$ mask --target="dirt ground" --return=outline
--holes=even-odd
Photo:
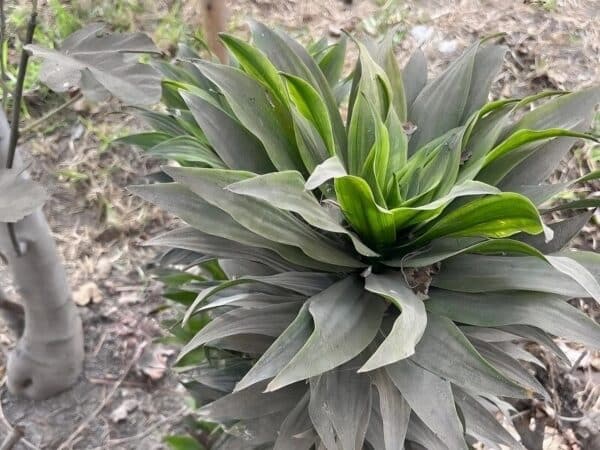
[[[134,131],[141,126],[116,104],[101,107],[79,103],[52,119],[51,127],[24,134],[21,149],[35,178],[41,180],[52,196],[45,209],[66,265],[76,300],[83,304],[80,308],[86,335],[86,365],[80,381],[74,389],[48,401],[34,403],[12,397],[2,385],[0,389],[0,442],[13,426],[23,426],[26,434],[15,449],[160,449],[163,435],[183,430],[189,407],[185,394],[167,368],[176,350],[159,342],[166,301],[160,297],[160,287],[150,276],[156,251],[138,245],[147,238],[174,225],[173,219],[126,193],[125,186],[141,182],[159,166],[133,148],[107,144],[108,137]],[[246,19],[255,18],[287,29],[304,41],[324,35],[336,40],[342,29],[355,33],[381,33],[387,26],[398,25],[403,36],[396,49],[401,62],[418,46],[424,48],[435,74],[477,38],[502,32],[510,49],[503,71],[493,89],[496,96],[519,96],[543,89],[576,89],[600,83],[600,1],[557,0],[523,1],[515,0],[393,1],[356,0],[351,7],[338,0],[240,0],[232,3],[231,30],[244,35]],[[551,379],[558,402],[565,391],[571,397],[569,414],[600,415],[599,357],[586,352],[575,371],[567,376],[558,373]],[[574,178],[600,165],[598,149],[583,147],[574,152],[558,177]],[[581,448],[575,445],[577,424],[555,420],[544,448],[551,449]],[[600,217],[597,213],[575,245],[598,251]],[[0,322],[0,379],[4,370],[5,354],[14,344],[14,338]],[[534,413],[556,418],[562,410],[555,411],[544,405],[536,405]],[[575,361],[585,350],[566,343],[561,343]],[[196,22],[192,1],[188,1],[182,16]],[[6,267],[0,267],[0,283],[10,288]],[[598,185],[581,188],[598,192]]]

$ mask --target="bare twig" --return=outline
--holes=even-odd
[[[11,131],[9,143],[7,163],[6,168],[11,169],[13,165],[19,134],[20,108],[28,62],[29,54],[25,49],[22,49],[15,89],[13,96],[13,110],[11,126]],[[27,45],[32,43],[37,21],[37,0],[32,0],[32,10],[28,24],[26,36],[23,46]]]
[[[13,430],[13,426],[9,423],[5,416],[3,410],[2,403],[0,400],[0,420],[8,429],[12,435]],[[23,444],[27,447],[34,450],[38,450],[40,449],[22,436],[21,435],[19,443]],[[6,375],[0,382],[0,387],[4,386],[6,382]]]
[[[146,343],[143,343],[138,346],[134,355],[129,361],[122,375],[115,383],[98,407],[87,417],[86,417],[65,441],[57,447],[57,450],[66,450],[75,440],[103,410],[117,391],[135,364],[140,358]]]
[[[7,160],[6,167],[10,170],[13,166],[17,144],[19,137],[19,127],[22,97],[29,56],[29,52],[22,48],[15,90],[13,96],[13,110]],[[37,0],[32,0],[32,10],[27,29],[26,38],[23,44],[24,46],[32,43],[37,21]],[[7,226],[9,235],[15,252],[18,256],[22,256],[22,250],[16,232],[15,227],[13,223],[8,223]]]
[[[5,82],[6,78],[6,68],[4,62],[4,45],[6,37],[6,24],[5,9],[4,0],[0,0],[0,80],[2,83],[2,108],[6,110],[7,101],[8,97],[7,86]]]
[[[79,93],[73,97],[66,102],[51,110],[40,118],[29,124],[21,130],[21,134],[32,130],[36,128],[44,122],[56,114],[62,111],[75,103],[84,96],[80,93]]]
[[[21,426],[17,426],[13,428],[12,432],[8,435],[4,441],[0,446],[0,450],[12,450],[15,445],[21,440],[24,435],[24,430]]]

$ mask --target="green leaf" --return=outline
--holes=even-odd
[[[385,72],[390,84],[392,96],[392,104],[397,115],[401,122],[406,122],[407,118],[407,105],[402,75],[399,65],[394,52],[394,38],[398,30],[394,27],[387,32],[383,38],[377,45],[375,59],[377,63]]]
[[[319,375],[351,360],[363,351],[373,340],[378,333],[386,303],[363,290],[362,282],[353,277],[348,277],[320,293],[310,299],[309,311],[314,320],[314,331],[306,343],[290,362],[269,384],[267,391],[273,391],[295,382]]]
[[[417,130],[411,137],[409,144],[409,154],[414,153],[418,148],[459,125],[466,111],[469,95],[475,59],[479,46],[479,41],[465,51],[461,57],[457,59],[437,78],[426,85],[416,98],[409,112],[409,120],[417,126]]]
[[[401,207],[395,208],[391,210],[394,220],[397,229],[415,224],[420,224],[433,219],[441,214],[446,206],[450,204],[454,199],[467,196],[499,194],[500,192],[497,188],[477,181],[467,181],[453,187],[450,192],[434,201],[421,206]]]
[[[463,116],[463,121],[466,121],[471,115],[482,107],[487,101],[491,85],[501,69],[507,49],[505,46],[497,45],[483,45],[478,48],[473,66],[473,72],[471,77],[469,94],[465,109]]]
[[[208,101],[198,96],[186,93],[181,93],[195,119],[205,134],[208,141],[214,150],[230,169],[245,170],[257,173],[271,172],[275,169],[259,140],[237,121],[222,110]]]
[[[588,198],[586,199],[576,200],[560,204],[550,208],[541,210],[541,214],[547,214],[559,211],[592,208],[600,208],[600,199],[596,198]]]
[[[221,209],[231,216],[234,220],[249,230],[269,240],[300,248],[307,255],[317,260],[331,264],[340,264],[349,267],[361,267],[365,266],[333,242],[317,232],[288,212],[283,211],[265,202],[229,192],[225,188],[231,184],[254,176],[246,172],[195,168],[180,168],[170,167],[163,169],[176,180],[187,186],[195,193],[209,203]]]
[[[553,128],[568,128],[583,121],[591,121],[593,110],[600,100],[600,87],[595,86],[577,92],[559,96],[545,103],[526,114],[507,131],[505,135],[509,135],[520,129],[530,129],[535,130]]]
[[[508,254],[527,255],[545,259],[545,257],[540,251],[529,245],[519,241],[511,239],[495,239],[485,240],[478,238],[446,238],[433,241],[429,247],[424,251],[417,254],[399,259],[388,260],[384,264],[394,267],[425,267],[458,255],[465,253],[498,254]]]
[[[371,371],[380,367],[388,365],[408,357],[415,353],[415,347],[423,335],[427,322],[427,316],[423,300],[416,295],[406,284],[400,272],[392,274],[382,275],[371,274],[366,278],[365,289],[384,298],[394,304],[400,311],[400,315],[395,321],[392,329],[379,347],[360,370],[362,372]]]
[[[385,369],[379,369],[372,374],[372,381],[379,394],[379,409],[381,414],[384,442],[385,446],[383,450],[395,450],[398,442],[404,442],[408,427],[411,410],[407,402],[396,387]]]
[[[518,130],[493,149],[486,155],[484,163],[485,168],[503,156],[520,147],[540,140],[544,140],[561,136],[566,137],[570,137],[590,139],[594,139],[592,135],[587,134],[560,128],[555,128],[551,129],[539,130],[522,129]]]
[[[235,391],[241,390],[260,382],[274,377],[285,368],[306,343],[310,337],[313,331],[313,327],[312,318],[309,312],[308,307],[310,303],[306,302],[292,323],[286,328],[240,381],[236,386]]]
[[[130,145],[135,145],[145,150],[147,150],[161,143],[162,142],[172,138],[173,136],[169,134],[161,132],[143,132],[145,133],[140,133],[121,137],[114,140],[113,143],[120,143]]]
[[[453,388],[454,398],[459,409],[464,418],[465,424],[465,433],[473,437],[492,449],[496,444],[503,444],[512,449],[525,450],[522,444],[516,441],[514,437],[507,431],[493,415],[476,400],[464,390],[454,386]]]
[[[220,33],[220,38],[239,63],[244,72],[245,72],[255,79],[260,81],[270,88],[272,93],[284,104],[288,103],[284,84],[276,68],[262,52],[256,48],[240,39],[224,33]]]
[[[465,237],[472,236],[483,236],[497,238],[509,237],[519,232],[524,232],[530,234],[540,234],[543,230],[543,223],[536,208],[527,198],[515,193],[502,193],[500,194],[476,199],[448,213],[435,223],[421,236],[416,241],[420,243],[427,242],[440,237],[447,236]]]
[[[319,58],[318,64],[329,85],[332,89],[337,86],[341,78],[345,60],[347,43],[347,38],[343,35],[336,44],[334,44],[327,48]]]
[[[313,190],[330,180],[346,176],[347,172],[341,161],[337,156],[333,156],[317,166],[311,174],[305,184],[305,190]]]
[[[407,110],[410,111],[415,100],[427,83],[427,61],[423,51],[419,48],[414,51],[405,67],[404,67],[402,75],[407,107]]]
[[[387,118],[390,106],[391,96],[391,88],[385,72],[375,63],[364,46],[359,43],[360,57],[360,71],[357,83],[355,96],[351,100],[349,115],[348,140],[348,171],[350,175],[360,175],[369,153],[375,144],[377,137],[380,132],[382,118]]]
[[[308,450],[312,447],[315,440],[314,432],[305,432],[308,430],[312,430],[313,426],[309,417],[308,408],[310,393],[308,392],[301,400],[290,412],[286,417],[278,431],[278,435],[273,450]]]
[[[285,105],[260,83],[237,69],[205,62],[196,62],[202,73],[219,87],[241,123],[261,141],[274,166],[279,170],[300,170],[303,166],[295,141],[290,114]]]
[[[251,21],[250,25],[254,41],[257,47],[264,52],[279,71],[298,77],[308,82],[320,92],[329,112],[329,116],[331,120],[336,143],[340,146],[341,154],[346,155],[346,132],[338,108],[337,104],[329,87],[327,80],[314,60],[301,45],[282,32],[274,32],[261,23]]]
[[[600,299],[600,287],[594,277],[586,268],[576,261],[568,257],[562,256],[547,256],[545,261],[536,257],[523,256],[519,257],[471,255],[460,255],[447,260],[444,264],[444,269],[433,279],[432,284],[437,287],[464,292],[489,292],[507,290],[521,290],[552,293],[569,297],[589,297]]]
[[[368,376],[356,374],[352,362],[330,371],[310,380],[310,401],[308,409],[311,420],[323,443],[329,448],[341,448],[351,450],[362,450],[369,421],[371,406],[371,381]]]
[[[148,150],[148,154],[166,159],[171,159],[181,163],[201,163],[216,168],[226,168],[222,160],[208,147],[196,138],[189,136],[180,136],[162,142]]]
[[[395,242],[396,238],[395,226],[392,213],[378,206],[369,185],[361,178],[353,176],[346,176],[335,179],[335,187],[337,199],[347,220],[363,239],[366,241],[367,245],[372,245],[376,249],[383,248]]]
[[[440,440],[447,444],[450,449],[467,449],[467,445],[464,439],[462,428],[455,405],[450,383],[445,380],[407,360],[397,362],[385,369],[412,409],[434,433]]]
[[[279,271],[290,271],[299,270],[300,266],[295,266],[286,261],[273,251],[263,248],[254,247],[243,244],[239,242],[211,235],[190,227],[183,227],[162,234],[144,243],[144,245],[163,246],[163,247],[184,249],[219,258],[228,259],[239,259],[258,262]]]
[[[513,398],[526,398],[528,394],[525,389],[503,375],[482,357],[454,323],[448,318],[429,313],[427,327],[423,336],[416,349],[416,353],[410,359],[423,368],[461,387],[486,395],[495,395]]]
[[[304,188],[305,181],[299,172],[290,171],[281,172],[262,175],[235,183],[227,187],[228,190],[237,194],[248,196],[264,201],[277,208],[299,214],[309,224],[320,229],[349,236],[358,252],[365,256],[373,257],[380,256],[362,243],[358,237],[338,223],[325,208],[321,206],[313,194]]]
[[[289,325],[293,321],[298,309],[298,303],[286,304],[276,305],[251,309],[240,308],[230,311],[215,318],[197,333],[181,350],[178,356],[178,360],[190,352],[201,346],[230,336],[241,335],[257,335],[273,337],[279,336]]]
[[[333,129],[327,108],[322,98],[316,90],[308,83],[302,79],[291,75],[281,74],[284,78],[291,100],[298,109],[298,110],[318,131],[326,146],[328,153],[328,157],[336,155],[337,151],[336,144],[334,141]],[[318,164],[324,161],[320,160]]]
[[[576,308],[568,304],[564,296],[537,292],[503,292],[470,294],[463,292],[455,292],[439,289],[431,289],[425,306],[429,312],[443,315],[458,322],[485,327],[494,327],[519,324],[534,326],[555,335],[596,348],[600,348],[600,326]]]

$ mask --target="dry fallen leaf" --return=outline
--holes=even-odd
[[[156,346],[146,347],[138,363],[138,368],[141,373],[149,377],[151,380],[156,381],[164,377],[166,371],[168,366],[168,358],[173,355],[175,351],[160,345]]]
[[[112,411],[110,418],[113,423],[118,423],[124,421],[128,416],[132,412],[136,410],[139,406],[137,400],[133,399],[127,399],[122,402],[119,406]]]
[[[87,282],[79,287],[73,294],[73,299],[75,303],[79,306],[85,306],[91,304],[89,303],[96,304],[102,302],[102,294],[96,283],[92,282]]]

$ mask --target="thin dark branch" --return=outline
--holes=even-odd
[[[11,131],[8,151],[7,168],[11,169],[13,165],[19,134],[19,127],[22,97],[29,56],[29,54],[23,47],[21,54],[16,85],[13,95],[13,110],[11,126]],[[32,1],[32,10],[27,29],[26,38],[22,45],[24,46],[32,43],[37,21],[37,0]]]
[[[21,54],[16,85],[13,95],[13,112],[12,116],[11,129],[6,167],[10,170],[13,166],[19,135],[19,127],[22,97],[29,56],[29,54],[23,47]],[[37,21],[37,0],[32,0],[32,10],[27,29],[26,38],[23,44],[24,46],[32,43]],[[15,224],[7,223],[8,233],[16,254],[21,257],[22,251],[15,228]]]
[[[6,110],[8,95],[6,82],[6,68],[4,62],[4,45],[6,37],[6,24],[5,9],[4,0],[0,0],[0,80],[2,84],[2,108]]]

